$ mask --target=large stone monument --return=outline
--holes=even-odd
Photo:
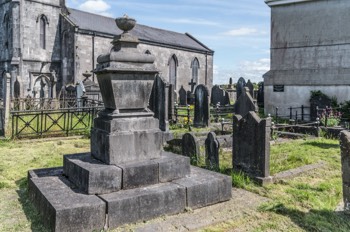
[[[125,31],[115,38],[111,52],[98,58],[98,65],[95,71],[100,87],[105,108],[94,121],[94,126],[91,133],[91,153],[70,155],[65,155],[63,167],[28,171],[28,189],[30,198],[39,211],[43,219],[43,223],[52,231],[98,231],[109,228],[115,228],[124,224],[147,220],[159,216],[184,212],[186,208],[198,208],[231,199],[231,177],[190,166],[190,158],[162,151],[162,137],[163,133],[159,128],[159,122],[148,108],[148,104],[152,87],[157,71],[154,65],[154,56],[140,53],[137,48],[139,41],[128,32],[134,27],[136,21],[125,16],[116,20],[118,27]]]

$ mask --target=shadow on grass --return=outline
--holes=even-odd
[[[262,207],[261,211],[272,212],[288,217],[298,226],[306,231],[333,231],[342,232],[342,231],[346,232],[350,231],[350,225],[349,216],[343,212],[338,212],[326,210],[311,210],[308,212],[304,212],[286,207],[283,203],[279,203],[271,206]]]
[[[16,181],[16,186],[17,184],[18,188],[16,191],[18,195],[18,199],[20,203],[28,221],[31,225],[31,230],[35,232],[44,232],[48,230],[47,228],[43,227],[43,224],[40,216],[38,211],[37,210],[34,206],[29,198],[27,188],[27,178],[25,177]]]
[[[318,141],[310,141],[306,142],[303,144],[308,145],[318,147],[322,149],[337,149],[339,148],[339,144],[323,143],[322,143]]]

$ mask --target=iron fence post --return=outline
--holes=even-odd
[[[292,112],[293,108],[291,107],[289,108],[290,112],[290,119],[294,118],[293,117]]]
[[[187,124],[189,127],[190,123],[190,105],[187,105],[187,115],[188,119]]]
[[[301,120],[304,121],[304,105],[302,105],[301,108],[302,113],[301,114]]]
[[[277,123],[278,115],[278,107],[276,107],[275,111],[275,115],[276,121]]]

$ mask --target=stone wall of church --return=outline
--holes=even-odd
[[[213,56],[199,53],[164,47],[162,47],[139,43],[138,49],[143,53],[149,50],[156,58],[155,65],[165,80],[169,81],[169,69],[168,60],[174,55],[176,56],[178,61],[177,72],[177,91],[182,85],[187,91],[191,88],[188,84],[192,78],[191,62],[196,58],[198,59],[200,67],[198,71],[199,84],[204,84],[206,83],[209,89],[212,87],[213,79]],[[96,67],[97,57],[102,54],[108,53],[112,47],[111,43],[112,39],[98,36],[77,34],[76,67],[77,78],[82,80],[83,78],[82,74],[87,71],[91,71]],[[93,52],[93,42],[94,44],[94,55]],[[206,81],[206,71],[207,73],[207,84]],[[95,58],[95,62],[93,62],[93,57]]]
[[[40,74],[44,74],[48,79],[52,78],[52,74],[54,71],[56,77],[59,77],[61,72],[61,56],[60,15],[61,9],[59,0],[41,0],[37,1],[21,1],[21,48],[22,62],[20,75],[19,75],[21,87],[21,96],[33,95],[34,87],[36,85],[37,79]],[[47,18],[46,29],[45,50],[40,45],[40,19],[43,14]]]

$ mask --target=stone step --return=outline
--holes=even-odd
[[[232,186],[231,177],[210,171],[191,166],[191,175],[171,182],[154,184],[149,186],[132,189],[122,190],[112,193],[95,196],[84,194],[78,191],[75,186],[62,175],[62,169],[43,169],[30,171],[28,175],[28,189],[30,197],[35,205],[41,213],[45,225],[53,231],[87,231],[100,230],[106,225],[110,228],[115,228],[124,224],[147,220],[164,215],[170,215],[184,212],[186,207],[194,209],[203,207],[228,200],[232,197]],[[169,162],[164,161],[170,167]]]
[[[161,183],[167,182],[185,177],[190,175],[190,158],[167,152],[163,152],[160,158],[147,161],[135,162],[131,162],[116,166],[114,165],[107,165],[95,159],[88,153],[73,155],[68,155],[64,156],[64,173],[68,178],[72,182],[81,190],[88,194],[105,194],[118,191],[121,189],[129,189]]]
[[[67,179],[60,175],[54,176],[60,172],[58,170],[46,169],[47,170],[41,169],[38,174],[34,171],[31,171],[28,176],[28,190],[30,198],[40,213],[42,217],[44,225],[51,231],[64,231],[68,232],[72,231],[99,231],[104,228],[106,213],[106,204],[98,197],[94,195],[87,195],[77,191],[74,187]]]

